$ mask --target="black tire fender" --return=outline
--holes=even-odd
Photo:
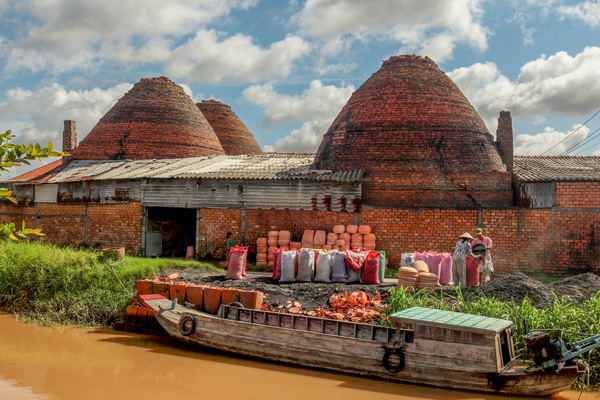
[[[180,333],[184,336],[188,336],[192,334],[195,330],[196,324],[195,318],[194,317],[190,315],[185,315],[180,321],[179,325]]]
[[[385,351],[382,362],[383,365],[386,370],[391,373],[397,373],[403,370],[405,366],[405,358],[401,347],[385,347]]]

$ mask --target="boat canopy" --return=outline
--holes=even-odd
[[[458,330],[466,330],[483,333],[499,332],[509,327],[513,324],[511,321],[457,312],[417,307],[413,307],[390,315],[390,320],[399,325],[404,324],[451,328]]]

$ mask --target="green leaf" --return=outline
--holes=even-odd
[[[11,233],[7,236],[9,236],[9,238],[15,241],[18,241],[17,237],[12,233]]]
[[[50,142],[48,142],[48,146],[47,147],[49,152],[52,152],[53,148],[53,144]]]
[[[34,229],[29,228],[25,229],[25,227],[22,231],[22,233],[27,235],[29,234],[33,234],[35,233]]]
[[[54,157],[55,157],[62,155],[58,152],[52,151],[47,155]]]

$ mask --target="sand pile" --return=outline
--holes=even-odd
[[[568,295],[573,302],[582,302],[600,291],[600,276],[592,273],[587,273],[566,278],[547,284],[541,282],[519,272],[514,272],[506,275],[496,276],[486,285],[471,289],[469,295],[475,295],[482,294],[489,297],[495,297],[502,301],[509,301],[512,299],[518,304],[522,303],[523,299],[527,296],[536,306],[541,306],[553,302],[555,298],[554,293],[560,298]]]

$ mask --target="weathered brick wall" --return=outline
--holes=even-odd
[[[451,253],[459,235],[467,231],[472,232],[480,225],[495,244],[492,254],[497,272],[505,273],[513,271],[561,276],[588,271],[600,273],[600,210],[520,209],[507,209],[459,210],[425,209],[367,209],[358,214],[341,212],[276,210],[236,210],[200,209],[198,245],[201,255],[212,254],[218,257],[223,255],[226,244],[225,235],[230,230],[236,243],[240,243],[242,235],[246,245],[255,246],[257,237],[266,237],[270,230],[290,230],[293,241],[299,241],[305,229],[330,231],[335,224],[353,224],[356,217],[361,224],[370,225],[377,236],[377,248],[386,251],[392,268],[398,267],[402,252],[431,250]],[[88,209],[88,244],[98,242],[105,246],[126,246],[129,253],[135,253],[140,247],[141,226],[140,222],[141,206],[138,202],[120,205],[90,205]],[[49,235],[47,241],[56,244],[77,244],[83,240],[85,205],[38,204],[38,225]],[[28,226],[34,226],[35,207],[22,207],[0,204],[0,220],[20,223],[24,218]]]
[[[494,243],[492,255],[497,272],[504,273],[519,271],[531,274],[566,275],[589,271],[600,273],[600,228],[600,212],[521,209],[511,209],[457,210],[425,209],[378,209],[364,210],[359,214],[360,223],[370,225],[377,236],[377,248],[385,251],[393,268],[399,267],[401,254],[405,252],[430,250],[441,252],[452,252],[459,235],[467,231],[473,233],[476,227],[481,226]],[[269,230],[289,230],[294,241],[299,241],[305,229],[319,229],[330,231],[335,224],[354,224],[354,213],[270,210],[246,210],[245,243],[254,247],[257,237],[266,237]],[[202,210],[204,223],[219,235],[213,246],[221,255],[225,245],[225,234],[229,229],[237,240],[242,224],[242,211],[237,216],[229,210]]]
[[[595,208],[600,208],[600,182],[556,182],[556,206],[559,207]]]
[[[135,254],[139,251],[141,244],[141,219],[142,207],[141,203],[127,203],[125,204],[116,204],[106,205],[90,204],[88,211],[88,236],[87,243],[92,245],[99,242],[103,247],[109,246],[122,247],[126,247],[128,254]]]
[[[212,255],[216,257],[222,257],[225,253],[227,243],[226,238],[227,232],[232,232],[232,236],[235,244],[240,244],[241,214],[241,210],[213,209],[200,209],[199,212],[197,244],[198,244],[198,254],[202,257],[208,255]]]
[[[27,227],[41,228],[46,235],[43,239],[49,243],[60,246],[65,245],[76,245],[84,242],[90,245],[99,244],[103,247],[126,247],[127,254],[135,254],[139,251],[141,244],[141,203],[131,203],[114,205],[59,204],[55,203],[37,203],[37,219],[35,206],[15,206],[0,204],[0,220],[20,224],[25,220]],[[87,219],[87,241],[86,238],[86,217]]]

